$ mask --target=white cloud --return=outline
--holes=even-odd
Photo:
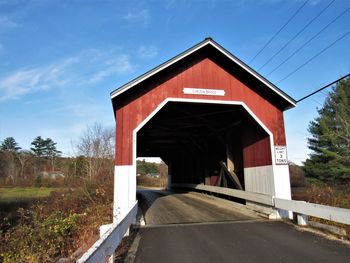
[[[131,72],[133,69],[128,56],[124,55],[122,55],[106,61],[105,62],[105,67],[94,74],[86,81],[91,84],[94,83],[101,81],[101,80],[110,76],[114,74],[119,74]]]
[[[154,57],[157,56],[158,52],[158,49],[156,47],[152,46],[142,46],[138,49],[138,53],[141,58],[145,59],[149,59]]]
[[[74,104],[65,106],[58,108],[52,110],[52,113],[61,113],[64,115],[66,115],[68,111],[70,114],[83,119],[87,119],[96,118],[100,116],[104,109],[104,105],[94,104],[90,104],[92,103],[88,104]]]
[[[0,101],[11,99],[17,99],[26,94],[35,92],[40,91],[48,90],[54,87],[61,86],[67,83],[68,81],[67,77],[64,74],[67,67],[72,64],[77,62],[75,59],[71,58],[66,60],[59,63],[50,65],[45,67],[40,67],[28,69],[21,69],[1,79],[0,80]]]
[[[0,28],[14,28],[19,26],[18,24],[8,18],[9,17],[4,16],[0,16]]]
[[[95,84],[113,75],[118,75],[127,73],[133,70],[131,63],[128,56],[124,54],[120,54],[114,50],[98,50],[92,49],[81,52],[76,56],[45,66],[20,69],[7,75],[0,79],[0,101],[12,99],[18,99],[25,95],[41,91],[45,91],[59,87],[70,87],[72,83],[76,87]]]
[[[124,16],[123,17],[124,20],[130,23],[139,24],[146,26],[148,25],[151,19],[151,15],[148,9],[144,9],[137,12],[131,13],[131,12]]]
[[[133,71],[133,67],[130,60],[129,56],[120,52],[120,50],[111,49],[109,50],[90,49],[82,52],[78,55],[80,61],[79,64],[80,72],[76,72],[76,75],[80,74],[85,76],[80,78],[77,76],[75,76],[76,81],[80,84],[95,84],[111,76],[116,75],[125,74]],[[79,69],[74,69],[75,71]]]

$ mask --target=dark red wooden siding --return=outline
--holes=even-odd
[[[157,82],[146,83],[140,88],[141,92],[133,98],[129,98],[121,104],[122,106],[117,107],[116,116],[117,125],[116,130],[117,134],[116,139],[116,165],[132,165],[132,131],[148,116],[155,110],[155,108],[167,98],[178,98],[201,99],[236,101],[243,101],[274,135],[274,145],[286,145],[284,129],[283,112],[266,99],[252,90],[218,65],[210,59],[206,58],[198,62],[185,65],[182,69],[177,70],[176,74],[173,72],[164,80]],[[272,164],[271,163],[270,141],[266,138],[252,144],[244,146],[244,166],[248,167]],[[184,95],[183,92],[184,87],[194,88],[221,89],[225,90],[225,96]]]

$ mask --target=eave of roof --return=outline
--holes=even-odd
[[[125,84],[117,89],[111,92],[110,95],[112,100],[116,97],[140,83],[161,71],[193,53],[202,48],[208,45],[211,45],[231,60],[264,84],[290,104],[289,108],[296,106],[296,101],[276,86],[261,75],[220,45],[211,38],[206,38],[206,39],[185,51],[165,62],[149,71]]]

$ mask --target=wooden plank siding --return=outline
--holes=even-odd
[[[245,103],[273,134],[275,145],[286,145],[284,129],[283,111],[276,106],[277,103],[264,96],[262,91],[256,92],[260,87],[251,88],[237,78],[234,74],[230,73],[213,60],[204,56],[189,59],[180,63],[181,64],[168,69],[156,78],[152,78],[145,81],[131,91],[126,92],[115,99],[116,117],[116,165],[132,165],[132,133],[135,128],[156,109],[158,105],[168,98],[206,99],[211,100],[240,101]],[[256,166],[267,165],[272,164],[270,142],[268,136],[263,138],[259,135],[259,140],[253,141],[256,137],[252,133],[252,141],[246,140],[243,144],[244,167],[251,167]],[[225,96],[210,96],[183,94],[183,87],[193,88],[216,89],[225,90]]]

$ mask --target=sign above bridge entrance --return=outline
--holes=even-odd
[[[225,95],[225,91],[223,90],[213,89],[209,89],[191,88],[184,88],[183,91],[184,94],[204,95],[213,96],[223,96]]]

